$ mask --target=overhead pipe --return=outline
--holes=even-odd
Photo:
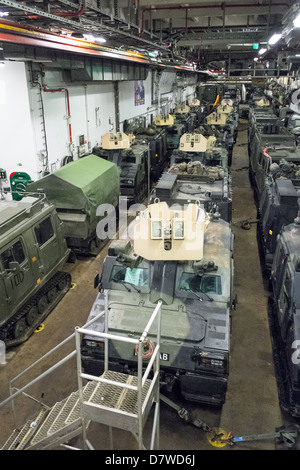
[[[64,13],[51,13],[54,15],[65,18],[66,17],[77,17],[82,15],[85,11],[85,3],[84,1],[80,9],[76,12],[70,13],[72,12]],[[27,15],[29,19],[33,19],[42,18],[42,16],[38,15],[30,15],[30,17],[26,11],[25,10],[25,15]]]
[[[144,16],[145,12],[151,11],[170,10],[185,10],[186,14],[185,17],[186,25],[181,29],[188,29],[187,23],[188,19],[187,14],[189,10],[198,9],[207,9],[212,8],[210,9],[220,8],[224,10],[228,8],[234,8],[239,7],[243,8],[245,7],[254,8],[258,8],[268,6],[264,4],[259,3],[239,4],[230,4],[222,3],[218,5],[207,4],[207,5],[175,6],[167,7],[149,7],[142,9],[142,20],[141,35],[144,31],[144,23],[145,19]],[[284,6],[289,8],[288,3],[277,3],[273,6]],[[178,27],[173,29],[179,29]]]
[[[71,118],[70,108],[69,93],[68,89],[66,88],[49,89],[46,85],[43,85],[43,91],[46,92],[52,92],[50,93],[59,92],[65,92],[66,96],[67,110],[67,115],[69,134],[69,146],[71,154],[72,154],[72,144],[73,142],[72,137]]]

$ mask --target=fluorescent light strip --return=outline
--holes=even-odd
[[[282,35],[281,33],[276,33],[274,34],[273,34],[271,38],[270,38],[268,42],[270,46],[271,45],[274,45],[281,39]]]

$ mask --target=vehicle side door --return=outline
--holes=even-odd
[[[33,289],[33,273],[30,267],[29,255],[22,237],[18,237],[1,249],[0,256],[1,274],[2,282],[4,285],[4,299],[1,299],[1,306],[5,304],[4,310],[8,319],[16,311]],[[1,310],[1,322],[3,320]]]
[[[37,254],[39,262],[39,270],[41,275],[46,275],[56,265],[58,260],[60,257],[60,249],[59,244],[56,233],[56,222],[53,214],[49,214],[36,224],[33,228],[35,238],[36,242]]]

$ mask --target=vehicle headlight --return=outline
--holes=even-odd
[[[201,363],[206,365],[210,365],[216,367],[223,367],[224,363],[224,361],[220,359],[216,359],[207,357],[202,357],[201,359]]]
[[[96,341],[86,340],[85,344],[87,345],[85,346],[92,347],[96,347],[98,343]]]
[[[219,354],[213,355],[211,355],[213,354],[202,351],[195,351],[193,355],[192,356],[192,360],[195,361],[195,368],[198,369],[208,370],[215,371],[226,368],[226,358],[222,355],[217,355]]]

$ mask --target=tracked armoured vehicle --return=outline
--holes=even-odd
[[[210,126],[219,130],[222,132],[226,132],[226,137],[228,140],[228,149],[232,148],[229,154],[229,158],[228,165],[231,166],[232,160],[232,150],[233,146],[236,142],[238,130],[238,124],[239,116],[237,111],[231,106],[225,104],[219,106],[210,114],[206,118],[205,126]],[[232,145],[230,145],[230,138],[232,142]]]
[[[257,162],[255,174],[253,182],[258,199],[259,200],[265,187],[268,176],[273,180],[281,177],[293,180],[299,179],[300,152],[300,148],[294,146],[291,148],[286,148],[282,147],[272,148],[267,147],[263,149]]]
[[[162,318],[160,348],[161,388],[169,390],[178,385],[183,398],[189,400],[214,405],[221,405],[225,402],[229,369],[230,312],[234,302],[232,293],[233,273],[233,237],[229,224],[218,217],[208,218],[204,210],[197,204],[192,204],[184,211],[171,209],[163,202],[150,205],[132,222],[123,238],[112,243],[104,262],[100,282],[100,289],[89,316],[89,320],[104,309],[104,289],[108,296],[108,332],[120,335],[138,337],[158,301],[162,300]],[[99,338],[90,335],[83,337],[81,348],[83,369],[86,373],[99,374],[103,371],[104,350]],[[108,345],[109,369],[125,373],[135,374],[137,365],[136,351],[130,346],[120,347],[112,341]],[[150,356],[156,333],[150,329],[144,350],[145,367]],[[92,325],[95,330],[104,332],[104,322],[102,318]]]
[[[149,143],[135,143],[135,138],[132,134],[128,135],[122,132],[109,132],[102,137],[102,147],[93,147],[93,153],[102,158],[116,165],[120,170],[120,195],[126,197],[129,203],[140,202],[144,199],[148,192],[150,164],[149,157]]]
[[[300,259],[299,255],[300,251],[300,220],[298,215],[294,222],[284,227],[278,237],[277,244],[271,271],[272,294],[269,298],[268,307],[268,311],[272,342],[275,368],[278,388],[279,402],[282,408],[293,416],[299,418],[300,414],[300,356],[299,352],[300,336],[300,299],[299,295],[300,291]]]
[[[120,188],[120,182],[119,171],[116,165],[94,155],[88,155],[78,160],[71,162],[43,178],[28,185],[28,191],[44,193],[49,201],[54,204],[62,224],[64,234],[68,245],[74,254],[97,254],[102,242],[96,235],[97,226],[106,214],[102,211],[100,206],[112,207],[117,208],[119,202]]]
[[[156,181],[161,175],[168,163],[167,144],[167,136],[165,128],[153,125],[146,128],[140,126],[133,129],[133,133],[135,136],[135,143],[144,145],[146,142],[149,146],[150,158],[150,168],[149,168],[152,181]],[[148,174],[148,168],[147,171]]]
[[[215,147],[222,148],[226,149],[227,153],[227,166],[231,166],[232,160],[233,151],[234,143],[234,137],[230,129],[224,128],[219,128],[212,125],[208,125],[203,122],[199,127],[195,129],[194,133],[196,134],[198,133],[202,135],[206,138],[215,137]]]
[[[197,118],[197,114],[193,112],[191,112],[191,108],[187,105],[183,103],[184,104],[177,105],[174,110],[175,120],[176,123],[180,123],[184,124],[185,127],[184,132],[193,132],[196,124]]]
[[[286,128],[276,125],[266,125],[262,131],[257,128],[249,144],[250,153],[249,154],[249,177],[252,185],[257,187],[257,172],[259,176],[261,166],[259,162],[261,161],[266,153],[270,154],[271,152],[275,155],[275,151],[280,151],[287,149],[288,151],[295,152],[296,144],[295,136],[289,132]]]
[[[166,201],[171,207],[174,203],[184,207],[190,202],[199,201],[207,212],[219,212],[222,219],[230,222],[232,218],[232,187],[231,178],[227,168],[226,149],[214,148],[215,140],[214,136],[207,139],[199,134],[186,134],[181,138],[180,147],[181,151],[174,151],[171,159],[172,163],[168,171],[164,173],[151,193],[150,200],[152,204],[157,198],[161,201]]]
[[[259,202],[259,211],[258,230],[259,242],[262,249],[264,267],[268,273],[271,269],[274,255],[277,243],[277,238],[282,228],[283,227],[293,222],[297,215],[299,208],[300,186],[300,180],[292,180],[280,177],[278,179],[268,178],[267,180]]]
[[[164,127],[166,132],[167,146],[167,151],[171,151],[176,148],[178,148],[181,136],[186,132],[186,126],[185,122],[176,122],[175,115],[169,114],[164,115],[160,114],[155,117],[155,125],[160,127]]]
[[[8,348],[18,345],[27,340],[63,297],[71,285],[71,277],[69,273],[60,271],[67,260],[70,252],[65,241],[61,223],[57,215],[54,205],[50,204],[44,197],[34,197],[27,195],[20,201],[0,200],[0,338]]]

